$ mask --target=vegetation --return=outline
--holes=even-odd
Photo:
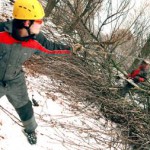
[[[135,11],[136,16],[133,11],[135,4],[128,0],[122,0],[115,3],[110,0],[71,0],[73,1],[65,0],[52,0],[56,4],[50,14],[49,14],[55,24],[61,28],[63,33],[67,34],[73,39],[73,43],[79,42],[83,45],[85,49],[84,53],[79,54],[80,57],[74,57],[68,60],[60,59],[55,59],[55,70],[57,67],[57,74],[53,69],[54,77],[62,80],[74,90],[74,100],[90,102],[95,104],[100,112],[102,112],[105,117],[118,124],[118,126],[122,132],[123,141],[132,145],[132,149],[149,149],[150,145],[150,107],[149,88],[150,84],[148,82],[141,86],[142,90],[139,89],[133,90],[128,99],[120,98],[116,91],[121,87],[115,85],[117,72],[130,71],[137,66],[142,59],[149,57],[150,49],[148,37],[149,23],[148,25],[149,20],[145,12],[149,7],[147,4],[143,5],[139,9]],[[104,32],[107,28],[110,29],[108,33]],[[61,60],[61,64],[57,63]]]
[[[67,37],[64,42],[71,45],[75,43],[79,43],[83,45],[85,52],[81,52],[77,55],[69,56],[64,58],[42,57],[32,56],[34,57],[24,64],[29,67],[31,72],[38,72],[47,75],[56,80],[61,80],[62,83],[59,89],[65,95],[71,95],[73,104],[77,102],[87,103],[87,107],[94,104],[99,112],[94,114],[99,118],[101,113],[108,119],[116,123],[122,134],[119,137],[125,145],[131,144],[132,149],[141,150],[148,150],[150,146],[150,101],[149,90],[150,86],[149,81],[141,86],[141,89],[133,89],[130,94],[129,98],[123,98],[119,96],[118,91],[121,87],[117,84],[116,77],[119,72],[130,71],[139,64],[140,61],[146,58],[149,58],[150,49],[149,40],[149,17],[147,14],[149,7],[148,3],[142,6],[137,10],[134,10],[135,3],[131,3],[131,0],[116,0],[116,4],[110,0],[47,0],[49,1],[41,0],[45,9],[47,20],[51,19],[56,26],[57,31],[64,35],[62,37]],[[52,31],[50,26],[45,26],[53,36],[56,41],[57,39]],[[116,145],[118,141],[114,140],[110,147]],[[49,37],[49,33],[45,36]],[[101,142],[98,138],[97,142]],[[40,67],[41,63],[43,67]],[[75,91],[71,93],[70,91]]]

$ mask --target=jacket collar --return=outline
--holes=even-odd
[[[31,35],[27,37],[21,37],[23,38],[19,37],[19,38],[13,36],[13,20],[12,20],[5,22],[4,29],[6,31],[12,35],[16,40],[23,41],[27,41],[31,39],[35,39],[36,36],[35,35]]]

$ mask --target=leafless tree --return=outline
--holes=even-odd
[[[47,4],[45,8],[45,17],[48,17],[51,13],[53,9],[54,9],[56,5],[60,0],[48,0]]]

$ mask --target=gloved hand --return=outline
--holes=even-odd
[[[81,44],[77,43],[78,44],[74,44],[72,47],[73,49],[73,53],[76,54],[78,53],[76,52],[83,51],[83,46]]]
[[[144,78],[141,78],[140,76],[139,81],[140,82],[144,82]]]

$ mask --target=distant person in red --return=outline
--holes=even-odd
[[[134,83],[139,84],[137,83],[145,82],[147,79],[147,74],[149,70],[150,65],[150,61],[148,60],[143,60],[141,64],[138,68],[134,70],[129,74],[127,76],[128,79],[132,79]],[[131,85],[128,81],[125,86],[121,89],[121,93],[120,91],[121,96],[125,97],[126,95],[130,90],[130,89],[134,87],[135,86]]]

